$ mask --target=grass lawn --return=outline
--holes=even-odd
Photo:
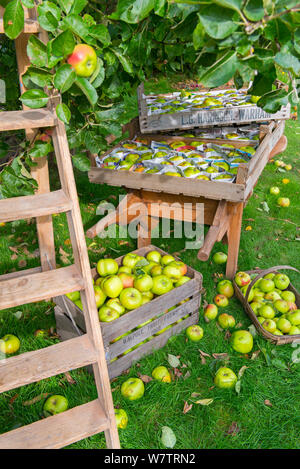
[[[163,448],[160,438],[162,425],[171,427],[177,436],[176,448],[299,448],[299,429],[300,365],[292,362],[292,353],[296,350],[290,345],[276,347],[256,335],[253,352],[260,351],[254,359],[232,351],[223,331],[218,330],[215,322],[204,324],[202,307],[200,313],[200,324],[204,329],[204,338],[197,344],[188,342],[184,333],[172,338],[164,348],[141,360],[130,369],[128,374],[124,374],[112,382],[114,404],[127,410],[129,421],[127,428],[119,431],[122,448]],[[289,121],[285,127],[289,143],[288,148],[280,158],[292,164],[293,170],[282,173],[272,163],[266,167],[244,212],[239,261],[239,270],[285,264],[300,268],[300,165],[299,154],[300,122]],[[41,418],[45,394],[65,394],[71,407],[96,399],[96,389],[92,378],[84,369],[70,372],[75,382],[70,383],[63,374],[0,395],[0,432],[6,432],[18,426],[28,424]],[[21,342],[20,353],[48,346],[58,341],[55,331],[55,323],[52,303],[41,302],[0,312],[0,337],[8,333],[16,334]],[[38,265],[35,223],[20,221],[0,227],[0,273]],[[149,375],[157,365],[168,365],[167,358],[168,353],[179,356],[183,376],[166,385],[153,381],[147,384],[144,398],[135,402],[126,402],[120,395],[121,385],[129,376]],[[125,192],[111,187],[89,184],[87,175],[76,172],[76,177],[85,231],[97,221],[96,206],[103,199],[117,204],[117,195]],[[87,240],[91,265],[104,256],[116,257],[136,249],[136,241],[127,238],[121,239]],[[203,274],[206,293],[204,299],[210,303],[214,299],[217,276],[224,275],[225,267],[197,260],[196,251],[181,252],[181,259]],[[215,370],[225,363],[237,373],[242,367],[247,366],[242,377],[240,394],[212,387]],[[54,216],[57,263],[63,265],[72,261],[72,257],[65,215]],[[225,311],[233,314],[243,329],[248,329],[250,322],[238,301],[233,297]],[[152,242],[170,253],[183,250],[185,240],[159,239]],[[104,435],[100,434],[72,445],[71,448],[105,448]],[[281,208],[276,205],[276,197],[269,194],[271,185],[279,185],[282,195],[291,198],[290,208]],[[37,338],[34,334],[37,329],[49,330],[49,338]],[[290,272],[290,278],[296,287],[300,289],[300,276]],[[228,353],[226,361],[213,358],[213,353]],[[199,405],[195,401],[208,398],[214,401],[208,406]],[[218,242],[211,253],[228,249]],[[52,190],[58,185],[54,169],[52,175]],[[183,413],[185,403],[194,404],[188,413]],[[202,361],[199,349],[209,355]],[[289,178],[291,182],[285,186],[282,182],[282,178]],[[266,201],[269,212],[264,209]]]

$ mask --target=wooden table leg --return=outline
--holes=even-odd
[[[232,204],[230,209],[231,213],[231,218],[227,235],[228,237],[228,256],[226,270],[226,276],[231,279],[233,278],[235,273],[237,269],[239,249],[241,232],[241,228],[244,203],[238,203],[236,204]]]
[[[155,218],[150,216],[145,215],[140,218],[140,222],[138,226],[138,236],[137,243],[138,249],[151,245],[151,233],[159,223],[159,218]]]

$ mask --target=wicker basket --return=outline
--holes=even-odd
[[[284,265],[282,266],[275,266],[271,268],[264,270],[259,269],[255,270],[246,271],[249,275],[254,274],[258,274],[250,283],[246,292],[245,297],[242,293],[241,290],[234,280],[233,282],[234,288],[236,295],[242,304],[246,312],[252,321],[259,333],[268,340],[273,343],[277,345],[281,345],[291,343],[295,341],[300,341],[300,334],[296,335],[288,335],[278,336],[266,331],[258,320],[248,301],[248,297],[252,287],[256,281],[270,273],[279,273],[278,270],[292,270],[300,273],[296,268],[289,266]],[[290,283],[287,289],[291,291],[295,294],[297,307],[300,308],[300,295],[293,285]]]

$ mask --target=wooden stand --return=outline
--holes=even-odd
[[[46,449],[63,447],[82,439],[104,431],[108,448],[119,448],[120,446],[103,343],[96,304],[89,262],[72,165],[64,124],[57,119],[55,108],[61,97],[50,98],[48,109],[0,112],[0,131],[18,130],[24,129],[28,138],[34,135],[35,129],[46,127],[53,127],[52,137],[61,185],[61,190],[50,192],[47,161],[43,158],[35,169],[35,174],[39,187],[35,195],[0,200],[0,222],[6,222],[35,217],[38,223],[38,232],[41,260],[41,267],[0,276],[0,310],[60,296],[69,292],[80,291],[84,312],[86,333],[79,337],[38,350],[11,357],[0,361],[0,393],[91,364],[93,368],[98,397],[93,401],[4,434],[0,435],[0,449]],[[52,214],[66,212],[75,263],[67,267],[56,269],[55,252],[52,221]],[[20,73],[24,72],[29,62],[26,56],[26,46],[29,33],[40,33],[39,23],[27,11],[24,31],[16,41],[17,55]],[[3,32],[3,22],[1,17],[0,32]]]

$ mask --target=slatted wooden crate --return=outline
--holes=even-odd
[[[158,297],[136,309],[127,313],[111,323],[101,322],[101,327],[110,379],[114,378],[130,367],[132,363],[155,350],[164,346],[170,337],[191,325],[197,323],[199,318],[199,309],[201,302],[202,274],[188,266],[187,275],[192,279],[183,285],[174,289],[168,293]],[[56,304],[55,313],[57,325],[57,332],[63,341],[75,337],[77,333],[68,314],[68,309],[78,329],[84,333],[85,325],[82,311],[67,297],[55,299]],[[150,250],[157,250],[163,255],[168,254],[157,247],[151,245],[133,252],[144,257]],[[142,344],[128,353],[123,354],[148,338],[152,338],[147,342]],[[112,341],[130,330],[130,334],[115,342]],[[173,326],[155,337],[155,335],[170,325]],[[124,256],[115,259],[120,266]],[[94,278],[98,277],[95,269],[91,272]],[[146,325],[138,327],[149,320],[153,320]]]
[[[89,180],[93,183],[105,183],[109,185],[125,187],[131,189],[137,189],[148,190],[154,192],[162,192],[170,194],[180,194],[193,197],[204,197],[208,199],[221,200],[223,199],[232,202],[242,202],[246,201],[253,189],[260,175],[269,159],[269,155],[283,134],[285,124],[283,120],[277,123],[271,123],[267,128],[265,136],[259,144],[255,153],[248,164],[240,164],[239,169],[235,183],[231,183],[218,181],[210,181],[186,178],[176,178],[176,182],[174,185],[174,178],[170,176],[151,174],[138,173],[131,171],[121,171],[113,170],[97,167],[92,167],[89,172]],[[152,135],[137,135],[149,144],[152,140],[170,142],[178,140],[179,137],[173,136],[169,137],[162,134],[156,134]],[[200,138],[202,142],[221,144],[222,140]],[[237,148],[245,145],[246,143],[232,140],[231,144]],[[190,144],[195,138],[180,137],[180,140]],[[102,159],[113,150],[112,149],[102,155]]]
[[[272,343],[277,345],[281,345],[291,343],[295,341],[300,341],[300,335],[286,335],[278,336],[271,333],[265,330],[262,325],[258,320],[248,301],[248,297],[251,290],[255,282],[264,276],[270,273],[281,273],[278,271],[285,270],[292,270],[300,273],[298,270],[290,266],[275,266],[268,269],[260,269],[245,271],[250,275],[256,274],[256,276],[250,283],[244,297],[241,290],[234,280],[233,281],[234,288],[236,296],[242,304],[245,311],[252,321],[255,326],[257,330],[261,335]],[[294,286],[290,283],[287,289],[295,294],[297,308],[300,309],[300,295]]]
[[[161,131],[181,129],[191,129],[197,127],[215,126],[237,124],[244,124],[254,122],[264,122],[272,120],[290,119],[290,104],[281,108],[281,110],[274,114],[270,114],[264,111],[255,104],[248,106],[243,105],[235,107],[214,109],[209,110],[205,109],[183,111],[171,114],[156,114],[148,115],[147,104],[146,102],[147,98],[144,93],[144,84],[142,83],[138,89],[138,99],[140,127],[142,133],[151,133]],[[160,97],[168,98],[171,94],[161,94]]]

